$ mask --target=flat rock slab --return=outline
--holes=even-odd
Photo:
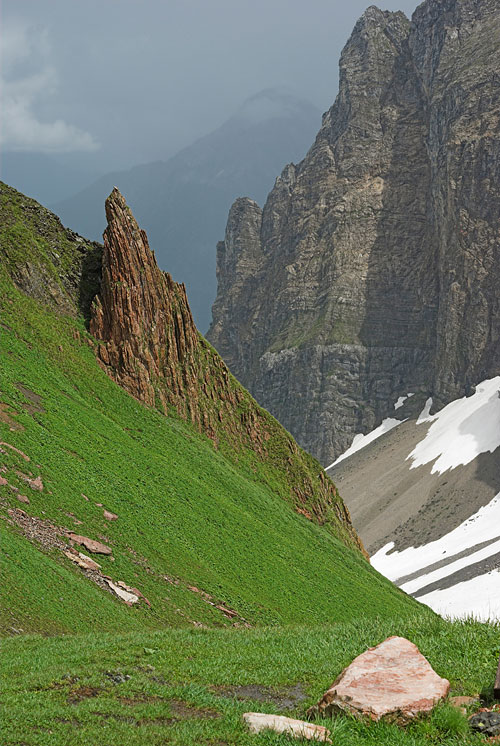
[[[324,727],[283,716],[270,714],[249,712],[243,714],[243,718],[249,727],[250,732],[257,734],[264,730],[268,729],[280,733],[285,733],[297,738],[299,738],[332,744],[329,731]]]
[[[405,638],[393,636],[358,656],[340,675],[316,706],[309,709],[308,717],[326,717],[343,712],[347,712],[360,717],[366,716],[376,721],[385,716],[400,722],[404,722],[422,713],[430,712],[435,704],[448,694],[450,683],[436,673],[415,645]]]
[[[84,536],[78,535],[72,532],[68,532],[68,536],[70,540],[78,544],[82,545],[89,551],[93,553],[98,553],[108,555],[110,555],[112,552],[111,548],[106,545],[102,543]]]
[[[99,571],[101,567],[99,564],[86,555],[79,552],[75,552],[75,550],[69,550],[64,552],[65,556],[78,565],[84,569],[96,571]]]
[[[104,580],[117,596],[123,600],[128,605],[136,604],[139,600],[138,596],[132,592],[128,591],[116,584],[110,579],[106,576],[104,576]]]

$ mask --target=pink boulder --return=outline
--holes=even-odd
[[[110,521],[114,521],[118,519],[118,515],[113,513],[112,512],[105,509],[103,511],[103,515],[106,520]]]
[[[87,550],[93,553],[98,553],[108,555],[110,555],[112,552],[111,548],[106,545],[102,543],[84,536],[78,535],[72,532],[69,532],[68,535],[71,541],[84,546]]]
[[[420,652],[415,644],[404,638],[393,636],[358,656],[340,675],[318,703],[307,712],[309,717],[326,717],[343,712],[348,712],[359,717],[365,716],[376,721],[385,716],[402,723],[407,721],[421,713],[429,712],[437,702],[447,696],[450,686],[449,681],[438,676],[424,656]]]

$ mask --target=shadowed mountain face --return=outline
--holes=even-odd
[[[301,164],[286,166],[262,209],[251,199],[238,199],[230,210],[225,239],[218,245],[218,290],[209,337],[229,365],[260,402],[279,418],[301,443],[327,465],[348,447],[355,433],[370,431],[392,412],[394,403],[409,392],[418,394],[408,402],[409,414],[417,412],[431,393],[436,407],[468,391],[479,381],[497,374],[500,368],[499,247],[500,126],[498,104],[500,89],[500,16],[496,0],[427,0],[415,12],[411,22],[401,13],[384,12],[371,5],[358,22],[340,59],[340,90],[335,104],[325,115],[315,143]]]
[[[210,321],[210,309],[216,294],[215,259],[214,247],[223,230],[227,212],[232,201],[243,193],[261,201],[265,199],[283,165],[291,159],[302,157],[311,143],[321,116],[313,105],[275,89],[261,92],[245,102],[237,113],[215,131],[186,148],[168,161],[145,164],[124,172],[107,174],[75,196],[56,204],[53,208],[65,224],[83,234],[99,240],[105,227],[104,200],[115,184],[121,190],[156,249],[159,265],[169,271],[176,280],[186,283],[195,320],[202,332],[208,328]]]

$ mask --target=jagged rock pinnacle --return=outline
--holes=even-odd
[[[310,457],[298,448],[295,442],[268,413],[262,410],[230,374],[224,362],[196,330],[189,307],[184,286],[173,281],[170,275],[159,269],[145,233],[138,225],[119,190],[115,188],[106,201],[107,228],[104,233],[104,247],[100,293],[94,300],[91,311],[90,331],[100,342],[97,348],[98,360],[109,376],[139,400],[168,414],[173,408],[218,445],[223,438],[230,441],[232,449],[249,448],[282,470],[284,460],[290,472],[290,500],[303,514],[320,523],[330,519],[340,524],[347,543],[363,548],[353,529],[348,514],[333,485]],[[281,446],[275,449],[276,438]]]

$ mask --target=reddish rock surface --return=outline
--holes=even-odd
[[[34,479],[27,480],[31,489],[39,491],[43,491],[43,489],[44,489],[42,480],[40,476],[39,476]]]
[[[405,638],[393,636],[358,656],[340,675],[316,706],[312,707],[308,712],[308,717],[327,716],[342,712],[348,712],[357,716],[366,716],[373,720],[378,720],[385,716],[403,722],[412,718],[421,713],[429,712],[437,702],[448,694],[450,684],[447,680],[439,677],[415,645]]]
[[[108,555],[110,555],[112,552],[111,548],[104,544],[98,541],[89,538],[84,536],[78,535],[72,532],[68,532],[68,536],[70,539],[72,541],[83,546],[91,552],[94,553],[98,553]]]
[[[12,450],[21,456],[24,460],[28,462],[30,461],[30,457],[28,456],[23,452],[14,446],[6,442],[0,442],[0,451],[2,446],[6,447]]]
[[[107,510],[104,510],[103,513],[104,518],[109,521],[114,521],[118,519],[118,515],[111,512]]]
[[[190,407],[194,420],[196,410],[182,393],[187,389],[195,389],[196,373],[193,354],[198,344],[198,336],[187,301],[185,287],[174,282],[169,274],[163,273],[157,265],[155,257],[149,246],[146,234],[138,225],[120,192],[115,188],[106,202],[107,227],[104,234],[103,270],[100,296],[94,301],[90,329],[92,334],[106,343],[98,347],[98,355],[110,375],[137,398],[154,407],[158,395],[163,406],[174,405],[183,413]],[[156,381],[164,382],[164,386],[155,386]]]
[[[28,497],[24,495],[20,494],[17,494],[16,496],[19,501],[25,504],[30,504],[30,501]]]

